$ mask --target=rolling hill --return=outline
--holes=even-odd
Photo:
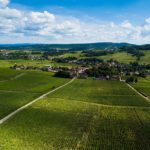
[[[13,50],[39,50],[46,51],[54,49],[64,49],[69,50],[67,49],[76,50],[95,49],[117,49],[121,47],[128,46],[134,46],[134,45],[126,43],[116,43],[108,42],[104,42],[102,43],[92,43],[76,44],[0,44],[0,49]]]

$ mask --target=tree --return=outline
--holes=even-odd
[[[136,79],[135,77],[134,82],[137,83],[138,81],[137,77]]]
[[[127,77],[126,82],[127,83],[133,83],[134,81],[134,77]]]
[[[60,71],[54,74],[56,75],[53,76],[57,77],[66,78],[71,78],[71,76],[69,72],[64,71]]]

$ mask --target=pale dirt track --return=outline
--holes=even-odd
[[[7,82],[8,81],[17,79],[25,75],[27,73],[23,73],[16,75],[16,76],[9,79],[0,81],[0,83]]]
[[[34,103],[44,98],[50,94],[68,85],[72,83],[76,78],[73,78],[73,79],[61,86],[59,86],[59,87],[44,94],[34,100],[23,106],[19,108],[13,112],[6,116],[2,119],[0,121],[0,125],[4,123],[12,117],[16,115],[16,114],[20,112]]]
[[[146,100],[150,102],[150,99],[147,97],[143,95],[133,87],[129,84],[127,82],[127,86],[139,95]]]

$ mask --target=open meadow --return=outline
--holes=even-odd
[[[76,79],[73,83],[49,95],[49,96],[27,108],[0,126],[0,145],[1,149],[26,150],[26,149],[33,150],[37,149],[40,150],[54,149],[59,150],[68,150],[72,149],[77,150],[97,150],[101,149],[106,150],[110,149],[121,150],[150,150],[150,103],[139,96],[130,89],[123,83],[116,81],[100,81],[89,79],[86,80]]]

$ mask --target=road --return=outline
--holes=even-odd
[[[76,78],[73,78],[73,79],[63,85],[59,87],[44,94],[37,98],[25,105],[19,108],[13,112],[6,116],[2,119],[0,121],[0,125],[4,123],[8,120],[14,116],[18,113],[25,109],[26,108],[30,106],[34,103],[44,98],[48,95],[66,86],[72,83]]]

